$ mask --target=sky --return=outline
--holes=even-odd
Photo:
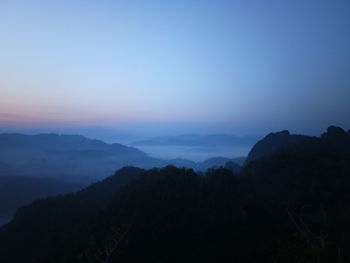
[[[245,135],[255,135],[277,130],[288,129],[295,133],[318,134],[332,124],[350,128],[350,0],[281,0],[207,1],[183,0],[171,1],[131,0],[121,1],[113,0],[64,0],[56,1],[0,0],[0,129],[10,128],[40,130],[89,129],[110,132],[114,129],[122,133],[144,133],[158,135],[189,133],[227,133]]]

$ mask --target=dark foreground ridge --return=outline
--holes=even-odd
[[[31,262],[35,263],[60,262],[230,262],[350,262],[350,133],[336,127],[331,127],[320,137],[304,137],[297,143],[285,132],[277,135],[279,141],[282,136],[293,143],[275,143],[273,134],[269,135],[255,146],[262,148],[266,142],[273,150],[254,158],[238,173],[222,168],[209,170],[204,174],[198,174],[190,169],[181,169],[169,166],[161,169],[143,170],[131,167],[120,170],[113,176],[78,193],[40,200],[20,209],[12,222],[0,231],[0,263]]]

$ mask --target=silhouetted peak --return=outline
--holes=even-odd
[[[265,138],[277,137],[288,136],[290,135],[290,132],[287,130],[283,130],[279,132],[269,133]]]
[[[332,126],[328,127],[327,132],[321,135],[321,139],[326,146],[328,151],[338,154],[346,155],[350,155],[350,133],[339,127],[335,126]]]
[[[248,157],[245,163],[246,164],[251,161],[259,159],[263,157],[271,154],[277,150],[286,147],[297,144],[303,141],[308,139],[310,137],[299,135],[291,135],[288,130],[284,130],[275,133],[271,133],[255,144],[251,151],[249,152]]]
[[[290,135],[290,132],[288,130],[284,130],[282,131],[277,133],[277,134],[282,135]]]
[[[325,138],[335,138],[340,136],[341,137],[347,135],[346,131],[340,127],[336,126],[330,126],[327,128],[327,132],[321,135],[323,136],[320,137]]]
[[[349,154],[350,144],[350,138],[349,134],[343,129],[339,127],[335,126],[331,126],[327,128],[327,132],[323,133],[320,138],[313,137],[307,136],[290,134],[289,131],[285,130],[278,132],[269,134],[261,140],[257,142],[250,152],[247,159],[245,163],[246,164],[253,160],[261,159],[261,158],[271,154],[282,148],[287,148],[292,147],[306,143],[305,145],[305,149],[323,149],[324,152],[332,152],[338,154]],[[311,143],[312,141],[312,145],[307,143]]]

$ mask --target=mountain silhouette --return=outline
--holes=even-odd
[[[306,145],[311,149],[317,146],[319,151],[323,151],[332,152],[340,154],[350,154],[350,132],[346,132],[346,131],[339,127],[334,126],[330,126],[325,133],[322,134],[319,138],[317,137],[301,135],[297,135],[291,134],[286,130],[279,132],[269,134],[261,140],[256,143],[249,153],[245,163],[246,165],[252,161],[260,159],[269,155],[284,148],[297,147],[302,145]]]
[[[223,168],[210,169],[204,173],[197,173],[190,169],[181,169],[170,166],[159,169],[143,170],[129,167],[118,171],[115,175],[76,193],[40,200],[18,210],[13,221],[3,227],[0,231],[0,254],[2,263],[33,262],[124,262],[284,262],[347,262],[350,257],[350,228],[348,223],[350,219],[350,161],[349,148],[343,146],[348,143],[350,133],[331,126],[321,137],[295,137],[286,132],[279,134],[271,134],[266,137],[273,150],[250,162],[238,172]],[[272,142],[275,137],[278,143]]]

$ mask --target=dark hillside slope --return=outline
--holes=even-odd
[[[10,220],[16,209],[21,206],[26,205],[37,199],[46,197],[75,191],[79,190],[79,186],[72,184],[48,178],[31,177],[17,176],[4,176],[1,172],[0,179],[0,225]]]
[[[137,168],[127,167],[118,171],[112,176],[104,180],[78,192],[39,200],[19,209],[11,222],[2,228],[6,230],[0,234],[0,262],[40,262],[40,260],[46,258],[48,251],[57,247],[65,248],[66,237],[79,233],[85,237],[84,232],[90,228],[88,223],[102,211],[117,190],[124,185],[137,177],[142,170]],[[21,249],[21,253],[16,253],[16,247]]]

